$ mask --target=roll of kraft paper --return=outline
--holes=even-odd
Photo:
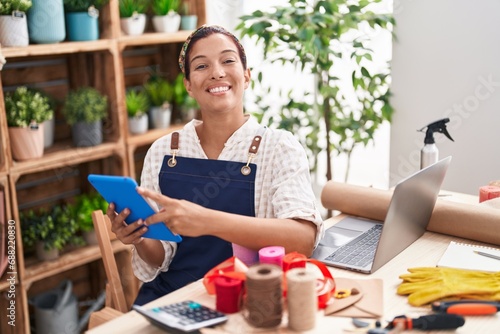
[[[453,202],[448,200],[438,198],[427,229],[431,231],[484,242],[494,244],[500,244],[500,199],[493,199],[478,205]],[[392,195],[392,191],[328,181],[322,191],[321,200],[324,207],[331,210],[337,210],[343,213],[381,221],[384,221]]]

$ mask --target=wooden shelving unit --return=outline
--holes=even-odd
[[[181,31],[174,33],[156,33],[148,30],[141,36],[125,36],[120,29],[118,0],[111,0],[100,12],[100,39],[96,41],[33,45],[22,47],[5,47],[0,49],[7,62],[0,74],[0,188],[4,193],[5,219],[16,221],[16,256],[17,274],[15,283],[16,327],[8,326],[3,320],[0,326],[0,333],[31,333],[29,300],[33,293],[56,286],[59,277],[80,272],[82,267],[96,268],[101,256],[98,246],[85,246],[64,252],[57,260],[41,262],[23,247],[20,214],[24,210],[63,203],[80,193],[93,191],[85,178],[88,173],[98,173],[137,176],[137,150],[146,148],[158,138],[170,132],[180,129],[182,125],[173,122],[171,128],[151,131],[141,135],[131,135],[128,131],[128,120],[124,101],[126,88],[143,84],[148,72],[147,68],[154,67],[172,79],[178,74],[177,59],[181,45],[192,31]],[[46,149],[42,158],[26,161],[15,161],[12,157],[5,111],[4,94],[22,84],[41,89],[61,102],[69,91],[80,86],[92,86],[108,96],[110,113],[104,123],[104,142],[99,146],[79,148],[71,143],[71,129],[65,122],[58,106],[56,113],[56,131],[54,145]],[[113,246],[121,265],[130,273],[130,248],[115,239]],[[183,0],[190,2],[192,10],[198,15],[198,26],[205,23],[205,0]],[[11,286],[4,274],[0,282],[0,308],[4,309],[11,301],[5,297]],[[136,295],[139,284],[126,284],[128,301]],[[83,287],[78,291],[89,291],[90,287]],[[105,274],[101,272],[94,275],[100,278]],[[89,277],[89,281],[95,281],[96,277]]]

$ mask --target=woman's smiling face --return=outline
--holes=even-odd
[[[248,87],[250,79],[250,70],[244,70],[235,42],[228,36],[219,33],[215,33],[197,41],[193,46],[189,54],[190,80],[185,80],[186,89],[190,95],[198,101],[202,111],[209,110],[223,112],[237,110],[243,113],[243,96],[244,90]]]

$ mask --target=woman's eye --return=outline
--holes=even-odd
[[[207,67],[206,66],[205,64],[200,64],[195,66],[195,70],[203,69]]]
[[[223,62],[224,63],[226,64],[233,63],[236,61],[234,59],[228,59]]]

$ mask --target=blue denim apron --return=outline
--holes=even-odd
[[[179,137],[179,133],[172,133],[171,155],[165,155],[159,175],[159,184],[162,194],[177,199],[184,199],[211,209],[247,216],[255,216],[255,181],[257,166],[250,162],[257,152],[265,128],[262,128],[254,138],[249,150],[247,163],[217,160],[177,157]],[[216,237],[208,236],[192,237],[182,236],[183,240],[178,244],[176,253],[169,267],[168,271],[160,273],[154,280],[143,284],[136,299],[135,304],[142,305],[182,287],[201,278],[211,269],[233,255],[232,243]]]

